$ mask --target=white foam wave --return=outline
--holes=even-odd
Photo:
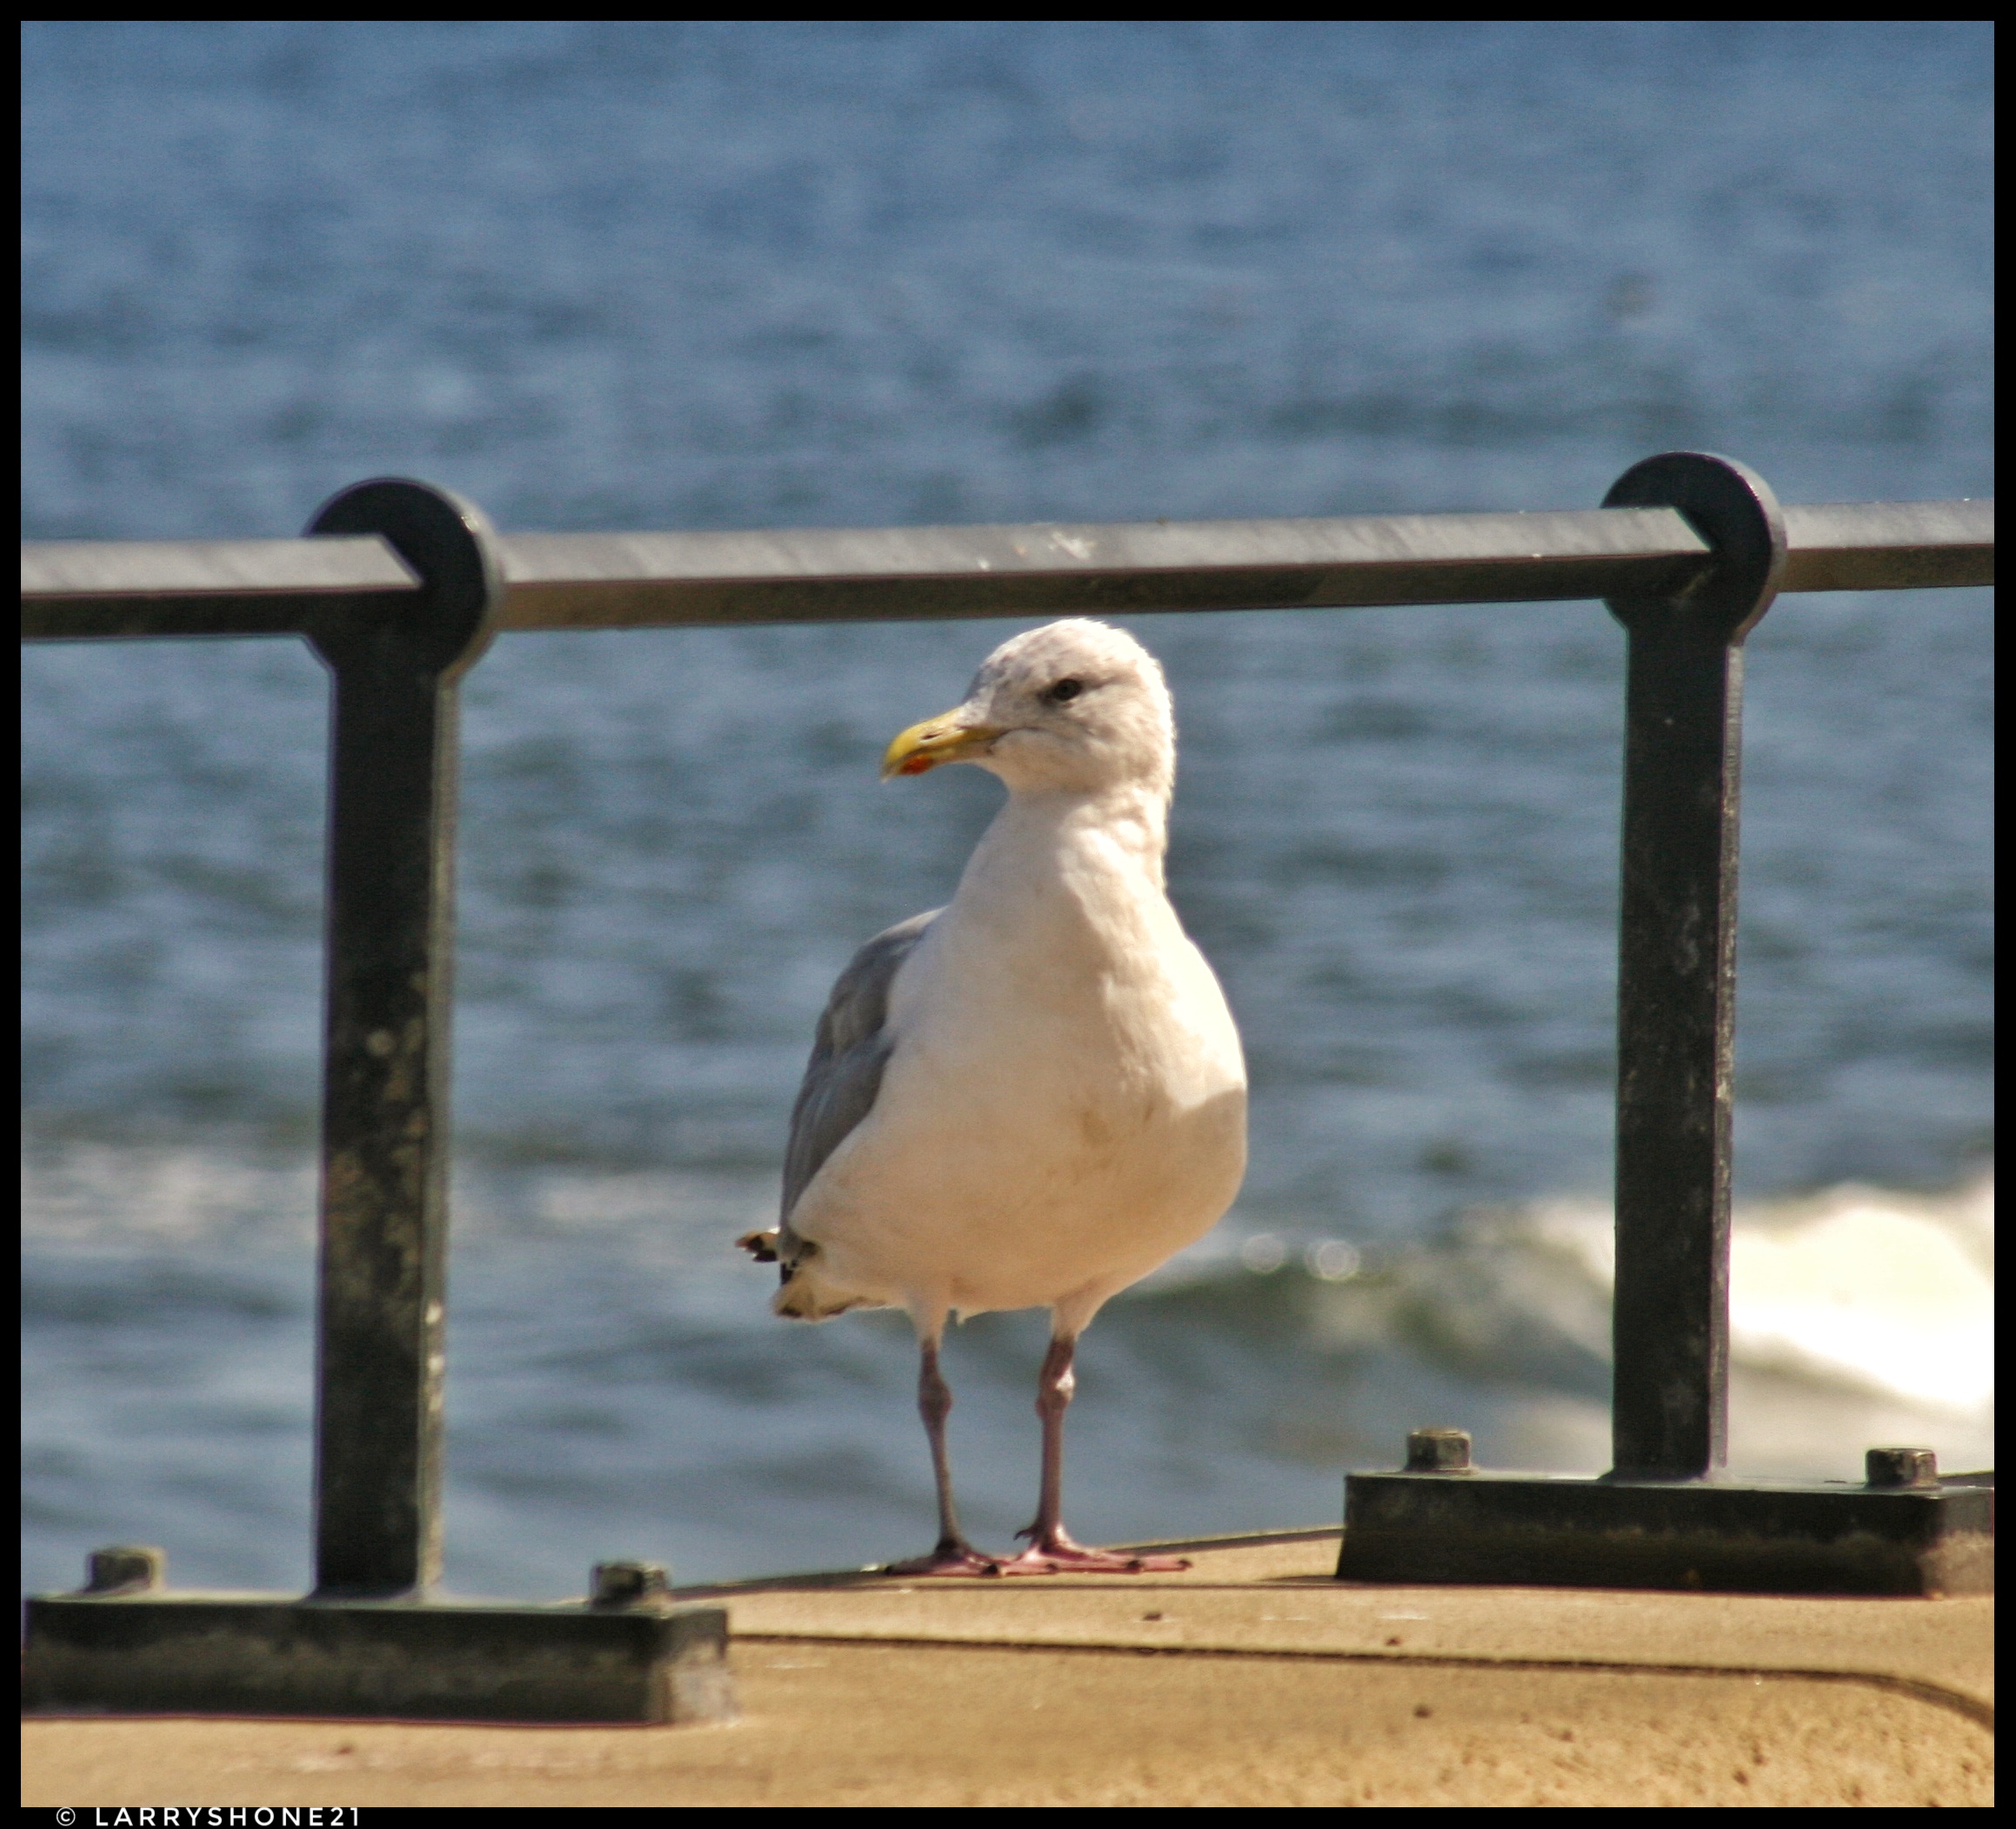
[[[1991,1171],[1943,1196],[1916,1196],[1847,1183],[1811,1197],[1740,1207],[1732,1217],[1730,1281],[1732,1365],[1759,1372],[1792,1374],[1904,1401],[1920,1409],[1979,1420],[1994,1402],[1993,1178]],[[1530,1208],[1527,1223],[1538,1240],[1569,1252],[1606,1291],[1614,1280],[1612,1211],[1601,1202],[1558,1202]]]
[[[1942,1195],[1913,1195],[1848,1183],[1810,1197],[1742,1206],[1734,1216],[1731,1268],[1732,1365],[1741,1370],[1799,1378],[1979,1423],[1994,1406],[1993,1172]],[[71,1141],[30,1148],[23,1160],[23,1238],[49,1245],[117,1249],[224,1242],[306,1248],[314,1235],[315,1178],[312,1168],[216,1149]],[[723,1241],[766,1218],[774,1183],[768,1175],[544,1169],[510,1176],[469,1171],[457,1174],[457,1236],[619,1235],[657,1263],[690,1273],[736,1262]],[[1606,1298],[1614,1276],[1612,1213],[1606,1202],[1556,1200],[1480,1218],[1476,1235],[1538,1246],[1558,1264],[1565,1257],[1586,1297],[1545,1274],[1529,1252],[1497,1258],[1498,1303],[1538,1314],[1594,1352],[1607,1347]],[[1244,1268],[1265,1272],[1293,1259],[1323,1281],[1350,1281],[1360,1269],[1360,1251],[1338,1239],[1282,1241],[1271,1232],[1238,1237],[1230,1224],[1168,1268],[1158,1284]]]

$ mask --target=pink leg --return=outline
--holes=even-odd
[[[945,1437],[945,1425],[952,1406],[952,1394],[938,1367],[938,1340],[930,1337],[920,1341],[919,1408],[930,1443],[937,1487],[940,1538],[930,1555],[890,1565],[888,1573],[904,1575],[993,1575],[1000,1572],[1000,1560],[976,1551],[965,1538],[957,1519]]]
[[[1073,1367],[1076,1336],[1053,1336],[1039,1377],[1037,1410],[1043,1425],[1042,1474],[1038,1515],[1031,1525],[1016,1533],[1031,1540],[1027,1551],[998,1568],[1005,1574],[1044,1574],[1062,1572],[1132,1573],[1178,1571],[1192,1566],[1186,1559],[1131,1554],[1085,1547],[1074,1540],[1060,1522],[1064,1420],[1076,1386]]]

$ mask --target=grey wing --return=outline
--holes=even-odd
[[[785,1160],[781,1210],[781,1253],[787,1267],[800,1248],[788,1225],[801,1194],[834,1151],[870,1112],[896,1041],[885,1026],[891,987],[898,971],[941,910],[932,910],[891,926],[866,943],[840,973],[818,1025],[815,1044],[794,1107]]]

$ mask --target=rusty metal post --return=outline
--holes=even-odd
[[[1605,508],[1674,508],[1712,549],[1712,564],[1690,577],[1605,600],[1628,634],[1619,971],[1612,1472],[1597,1480],[1473,1470],[1460,1431],[1414,1431],[1403,1471],[1348,1473],[1338,1579],[1385,1583],[1532,1584],[1788,1592],[1951,1593],[1993,1592],[1993,1476],[1939,1479],[1931,1455],[1917,1449],[1871,1450],[1866,1487],[1719,1479],[1726,1445],[1732,1054],[1742,645],[1786,577],[1786,519],[1768,486],[1739,463],[1686,451],[1649,458],[1625,473],[1605,497]]]
[[[1625,472],[1605,497],[1605,507],[1671,506],[1684,513],[1715,551],[1714,567],[1672,595],[1606,599],[1628,636],[1619,998],[1614,1300],[1613,1477],[1696,1479],[1723,1465],[1726,1445],[1732,1051],[1743,641],[1776,596],[1786,564],[1785,517],[1769,485],[1740,463],[1682,451],[1649,458]]]
[[[345,490],[316,514],[310,534],[381,534],[423,581],[418,596],[377,617],[331,619],[309,635],[333,676],[317,1366],[316,1594],[324,1598],[421,1595],[439,1578],[454,864],[458,679],[490,642],[504,590],[495,535],[479,511],[444,491],[404,479],[377,479]]]

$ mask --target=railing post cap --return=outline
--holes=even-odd
[[[307,536],[377,534],[422,580],[416,618],[406,632],[445,678],[457,678],[481,657],[496,634],[506,593],[502,551],[495,529],[477,505],[439,485],[406,477],[384,477],[366,479],[336,493],[317,510],[306,529]]]
[[[1717,453],[1680,451],[1660,453],[1635,464],[1619,477],[1603,498],[1604,508],[1671,507],[1682,514],[1714,551],[1714,564],[1673,599],[1606,597],[1607,608],[1628,628],[1646,614],[1668,615],[1679,611],[1726,643],[1740,643],[1770,606],[1785,577],[1788,551],[1784,510],[1767,482],[1750,466]]]

